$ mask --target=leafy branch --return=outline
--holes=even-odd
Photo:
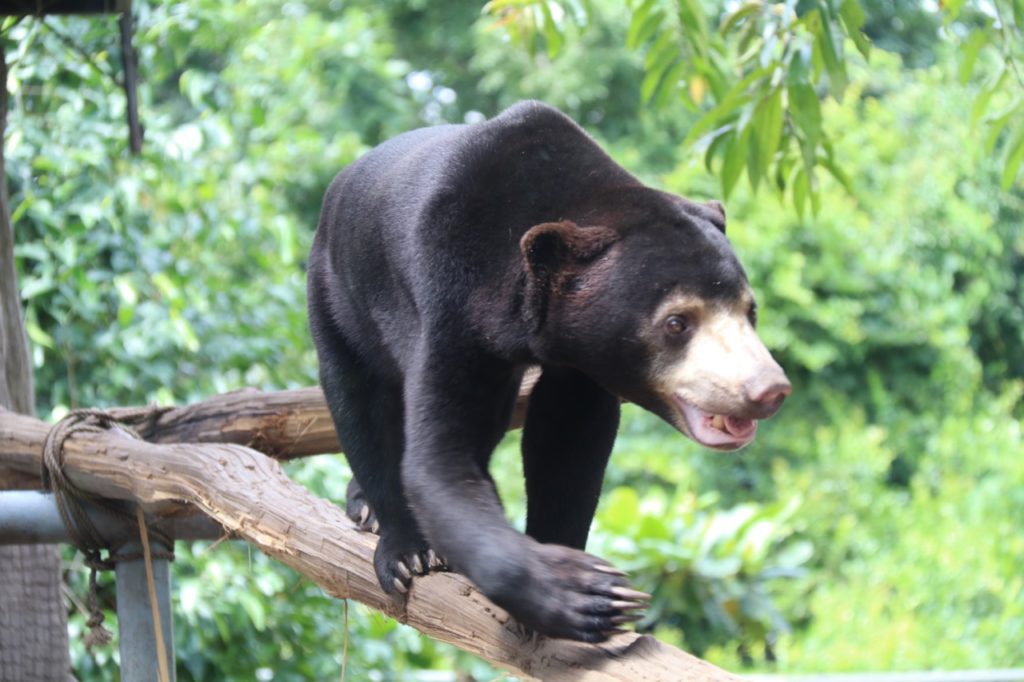
[[[640,90],[644,101],[657,109],[680,107],[700,113],[683,144],[702,155],[707,169],[718,176],[724,197],[731,195],[744,172],[755,193],[764,184],[789,200],[800,215],[819,212],[818,170],[828,173],[852,195],[855,189],[836,158],[832,141],[822,123],[822,101],[829,99],[841,100],[849,84],[848,65],[852,59],[870,59],[872,44],[863,31],[866,15],[860,0],[746,0],[718,16],[709,16],[700,0],[633,0],[626,46],[643,53],[643,79]],[[997,75],[981,86],[974,120],[985,123],[988,152],[1001,148],[1002,189],[1009,190],[1024,163],[1024,82],[1018,65],[1020,46],[1024,45],[1024,0],[1001,0],[1010,6],[1002,9],[999,2],[979,6],[978,13],[992,15],[963,41],[956,37],[966,30],[959,18],[966,0],[953,0],[944,4],[948,32],[961,54],[960,81],[968,84],[975,64],[983,50],[999,52]],[[483,11],[498,18],[493,27],[507,30],[511,38],[534,46],[539,39],[546,43],[549,58],[557,55],[565,41],[563,16],[584,26],[590,13],[579,2],[561,3],[550,0],[493,0]],[[1010,73],[1016,82],[1016,94],[1006,92]],[[990,103],[1001,107],[991,114]]]

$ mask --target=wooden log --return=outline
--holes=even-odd
[[[146,440],[162,443],[185,442],[208,443],[233,443],[247,446],[283,461],[310,455],[341,452],[344,447],[339,443],[321,388],[315,387],[273,392],[266,392],[250,389],[219,395],[192,405],[171,408],[154,421],[142,434]],[[539,368],[532,368],[525,374],[508,429],[519,428],[523,423],[530,392],[541,374]]]
[[[371,561],[377,537],[360,532],[339,508],[290,480],[276,461],[250,448],[233,444],[152,444],[113,430],[99,433],[78,432],[65,442],[65,471],[76,486],[105,497],[135,500],[149,505],[172,501],[187,503],[222,524],[224,528],[316,582],[332,597],[356,599],[438,640],[449,642],[518,675],[544,680],[589,682],[618,680],[732,682],[737,678],[680,650],[634,633],[618,635],[599,646],[531,636],[458,574],[440,573],[415,579],[408,597],[391,597],[380,591]],[[40,468],[47,425],[33,418],[0,411],[0,461],[17,470]]]

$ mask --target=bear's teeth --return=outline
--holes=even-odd
[[[725,421],[723,415],[714,415],[711,421],[713,427],[719,430],[725,430]]]

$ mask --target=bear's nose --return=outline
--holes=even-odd
[[[757,406],[758,418],[766,418],[772,416],[779,408],[786,397],[792,393],[791,385],[787,378],[781,372],[764,375],[759,375],[745,385],[745,392],[749,401]]]

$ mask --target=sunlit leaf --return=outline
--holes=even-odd
[[[969,80],[972,74],[981,49],[989,43],[990,39],[990,35],[988,29],[975,29],[964,43],[961,49],[960,60],[958,68],[958,76],[959,80],[962,84],[966,84]]]

